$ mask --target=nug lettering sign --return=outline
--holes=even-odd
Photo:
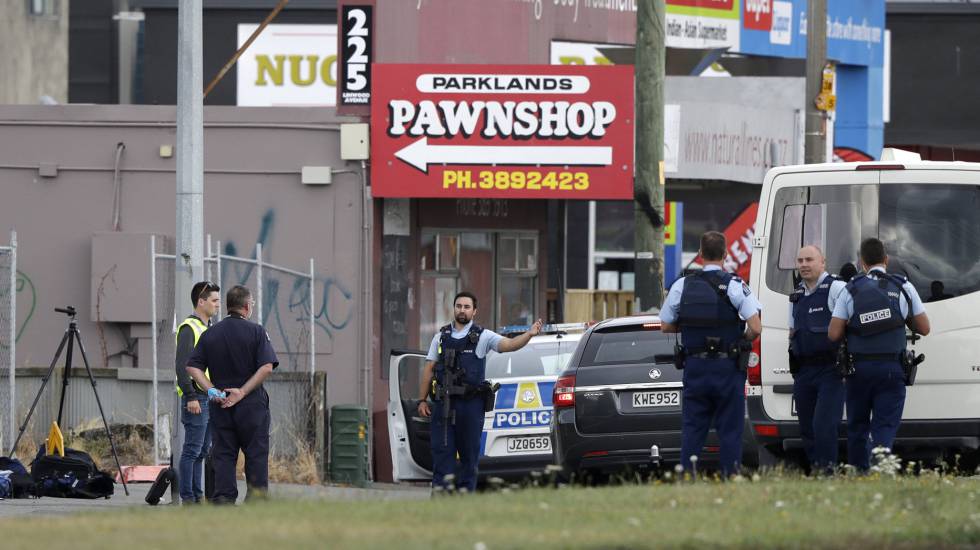
[[[268,26],[252,44],[237,64],[237,104],[245,106],[330,106],[336,104],[337,68],[337,25],[304,25],[279,24]],[[238,47],[242,45],[258,26],[253,24],[239,24],[238,29]]]

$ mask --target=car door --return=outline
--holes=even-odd
[[[418,394],[425,363],[425,352],[410,350],[392,350],[389,360],[389,397],[387,407],[389,437],[393,468],[393,480],[398,481],[408,481],[431,480],[432,458],[430,444],[431,420],[420,416],[417,411]]]

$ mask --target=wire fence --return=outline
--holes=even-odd
[[[16,332],[17,328],[16,315],[17,269],[17,243],[16,232],[11,231],[9,246],[0,246],[0,372],[6,373],[6,379],[0,383],[0,405],[4,410],[0,411],[0,455],[6,454],[16,437],[16,394],[15,390],[16,376],[15,368],[16,356]]]
[[[219,284],[223,293],[235,285],[244,285],[251,290],[256,302],[255,320],[264,326],[280,362],[277,373],[296,373],[286,377],[271,377],[264,385],[269,394],[272,415],[271,452],[273,456],[291,456],[312,447],[309,423],[311,416],[315,369],[314,260],[310,259],[307,273],[264,262],[261,243],[257,245],[252,258],[222,254],[220,241],[214,243],[208,235],[204,263],[204,277]],[[175,332],[179,321],[175,313],[175,255],[157,252],[156,241],[151,241],[153,297],[152,324],[154,379],[171,380],[176,376],[158,375],[159,371],[172,372],[175,366]],[[161,440],[170,436],[166,429],[160,430],[164,422],[176,429],[178,422],[179,402],[172,384],[153,393],[156,397],[153,405],[154,433],[158,434],[154,452],[160,462],[167,458],[159,453],[168,446]],[[215,320],[223,318],[224,303]],[[297,376],[301,372],[309,376]]]

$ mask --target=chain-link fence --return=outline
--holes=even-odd
[[[9,245],[0,247],[0,372],[7,376],[0,383],[0,421],[0,455],[8,453],[16,437],[16,411],[15,378],[16,336],[17,250],[16,233],[11,231]]]
[[[257,306],[253,319],[265,327],[280,362],[277,372],[263,385],[269,394],[272,417],[271,452],[273,456],[290,456],[311,450],[313,444],[310,427],[315,366],[314,315],[314,260],[310,259],[308,273],[266,263],[262,256],[262,245],[258,244],[251,259],[221,253],[221,242],[213,243],[208,237],[203,276],[221,286],[222,294],[236,284],[244,285],[252,291]],[[174,297],[175,258],[173,254],[158,253],[154,247],[152,260],[155,298],[152,331],[154,354],[154,372],[169,372],[174,368],[176,319]],[[180,409],[172,383],[155,392],[158,402],[154,404],[155,432],[161,435],[160,424],[169,419],[170,425],[176,427],[178,417],[172,415]],[[160,380],[172,380],[173,376],[159,375]],[[224,304],[215,320],[222,319]],[[163,449],[158,435],[158,449]]]

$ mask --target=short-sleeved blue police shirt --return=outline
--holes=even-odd
[[[909,317],[909,307],[911,307],[911,314],[914,316],[924,313],[925,309],[920,297],[916,289],[910,282],[906,281],[902,286],[911,301],[910,305],[903,295],[899,299],[900,310],[903,318]],[[834,318],[848,320],[854,315],[853,298],[848,291],[840,294],[837,300],[832,314]],[[884,269],[880,267],[875,267],[868,271],[868,276],[872,278],[878,278],[877,273],[885,273]]]
[[[727,294],[732,304],[737,310],[742,320],[747,320],[762,310],[761,304],[748,287],[741,279],[733,278],[727,289]],[[676,324],[678,319],[681,300],[685,281],[683,277],[674,282],[669,291],[660,313],[661,322],[669,324]],[[716,265],[707,265],[703,271],[713,271],[722,269]]]
[[[841,294],[846,289],[846,282],[839,280],[835,280],[830,283],[828,295],[828,309],[832,314],[835,309],[836,303]],[[827,272],[823,272],[813,290],[805,287],[804,294],[807,296],[813,294],[829,275]],[[791,301],[789,304],[789,328],[791,332],[795,329],[794,309],[794,305]]]
[[[211,381],[218,389],[241,387],[265,364],[272,364],[274,368],[278,367],[279,362],[266,332],[262,326],[237,316],[230,315],[212,327],[202,335],[188,362],[188,366],[209,371]]]
[[[484,358],[489,350],[498,351],[497,347],[499,343],[504,337],[488,329],[484,329],[481,333],[475,352],[476,357],[480,359]],[[441,336],[441,332],[437,332],[430,343],[429,350],[426,359],[434,362],[439,360],[438,346]],[[455,326],[453,324],[452,337],[458,339],[465,337],[471,330],[473,323],[472,321],[459,331],[455,330]]]

